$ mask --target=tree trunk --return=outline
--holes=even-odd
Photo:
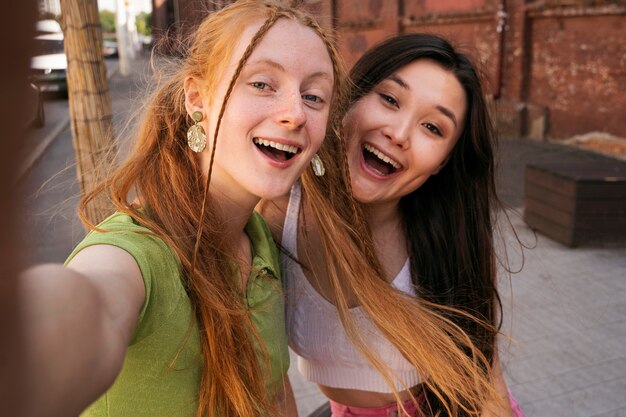
[[[88,193],[103,180],[107,170],[115,158],[115,145],[113,133],[112,115],[108,84],[102,53],[102,34],[96,0],[61,0],[62,24],[64,35],[64,44],[68,62],[67,72],[70,116],[74,147],[77,164],[77,174],[82,196]],[[99,195],[87,208],[86,213],[89,221],[97,223],[106,217],[111,211],[110,200],[104,195]]]

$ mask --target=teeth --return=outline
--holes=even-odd
[[[267,140],[260,138],[256,137],[252,139],[255,144],[259,144],[265,146],[273,147],[273,148],[293,154],[296,154],[298,150],[298,147],[279,143],[277,142]]]
[[[388,163],[394,167],[394,168],[398,169],[402,166],[398,162],[392,159],[378,150],[372,146],[368,144],[365,144],[364,147],[365,149],[373,154],[377,157],[384,162]]]

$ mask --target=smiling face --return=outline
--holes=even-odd
[[[267,32],[256,46],[243,68],[234,87],[221,122],[211,181],[211,190],[220,192],[234,201],[254,205],[261,198],[271,199],[284,195],[299,176],[322,143],[325,135],[334,82],[332,61],[324,43],[315,31],[292,20],[281,18]],[[187,110],[193,112],[200,105],[207,115],[202,122],[206,130],[209,147],[200,155],[203,172],[208,172],[211,145],[222,100],[239,61],[250,41],[263,22],[259,22],[246,28],[233,52],[232,57],[215,92],[208,92],[201,97],[201,105],[188,97],[194,88],[187,88]]]
[[[432,175],[436,174],[445,164],[464,127],[467,105],[466,94],[454,74],[429,59],[421,59],[404,66],[374,87],[371,91],[353,104],[345,118],[345,131],[349,140],[348,159],[354,195],[358,201],[369,204],[397,204],[401,198],[417,189]]]

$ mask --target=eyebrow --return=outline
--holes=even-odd
[[[455,115],[451,110],[444,106],[440,105],[436,105],[435,108],[443,114],[449,118],[450,118],[456,128],[458,125],[457,119]],[[411,90],[408,84],[400,77],[396,74],[393,74],[386,78],[392,81],[399,85],[400,87],[409,91]]]
[[[258,60],[249,62],[250,65],[255,65],[264,64],[283,72],[287,72],[287,70],[279,63],[273,60],[267,59],[262,59]],[[332,81],[332,76],[328,72],[322,71],[317,71],[308,76],[307,79],[318,78],[324,78]]]
[[[251,61],[247,64],[254,65],[265,64],[272,67],[284,72],[286,72],[286,69],[279,63],[275,61],[268,59],[260,59],[262,60]]]
[[[449,117],[455,126],[456,128],[457,126],[457,121],[456,117],[452,111],[445,107],[440,105],[437,105],[436,108],[443,114]]]

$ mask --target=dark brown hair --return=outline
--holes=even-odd
[[[403,66],[417,59],[431,59],[455,74],[466,91],[468,102],[468,114],[464,130],[445,170],[435,177],[440,189],[414,197],[421,189],[401,201],[402,215],[407,231],[413,281],[420,296],[419,300],[390,286],[377,259],[371,235],[363,216],[363,208],[350,197],[351,186],[344,139],[341,134],[334,140],[327,139],[318,152],[327,168],[324,177],[316,177],[309,169],[303,176],[303,202],[313,215],[308,221],[314,222],[320,234],[334,303],[347,334],[359,350],[381,374],[400,401],[394,382],[399,379],[384,361],[368,348],[366,339],[360,332],[349,311],[349,302],[359,305],[383,334],[419,372],[429,401],[425,406],[420,404],[424,415],[455,416],[480,414],[487,403],[499,400],[491,379],[494,339],[497,332],[496,320],[498,296],[495,287],[494,255],[491,234],[491,204],[495,197],[493,176],[492,129],[477,73],[469,60],[455,51],[446,41],[436,36],[412,34],[393,38],[368,51],[351,71],[352,86],[348,94],[350,104],[354,103],[381,81]],[[422,188],[427,191],[432,187],[430,179]],[[459,181],[449,191],[445,188],[453,181]]]
[[[432,301],[463,309],[495,325],[495,304],[499,299],[495,286],[494,253],[492,233],[492,206],[497,202],[494,175],[494,154],[495,138],[479,77],[473,64],[467,56],[455,50],[449,42],[436,35],[414,33],[395,37],[373,48],[358,61],[349,74],[354,86],[348,99],[353,104],[380,82],[402,67],[416,60],[429,59],[454,74],[466,93],[468,109],[464,128],[446,166],[436,175],[432,176],[418,189],[401,199],[401,208],[408,239],[413,281],[421,296]],[[490,359],[493,346],[493,333],[484,334],[474,329],[474,338]]]

